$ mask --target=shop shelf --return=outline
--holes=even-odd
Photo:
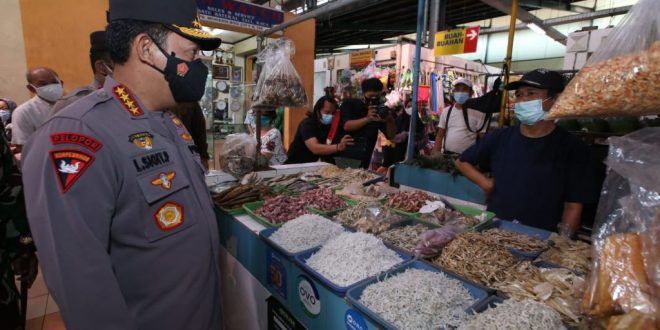
[[[352,306],[386,329],[397,329],[396,327],[365,306],[359,301],[362,294],[367,287],[372,284],[383,281],[388,278],[404,272],[408,269],[419,269],[434,272],[443,273],[450,278],[460,281],[474,299],[474,303],[465,310],[470,313],[473,309],[476,312],[482,311],[488,307],[488,302],[491,296],[488,290],[482,287],[472,283],[457,275],[438,268],[426,262],[420,261],[412,261],[369,280],[354,287],[347,292],[347,299]]]
[[[307,252],[296,255],[294,260],[296,264],[317,281],[329,289],[335,294],[341,297],[344,297],[347,291],[351,288],[375,277],[376,276],[369,277],[346,286],[341,286],[334,283],[310,267],[306,262],[312,255],[322,248],[319,247],[312,250],[308,250]],[[396,249],[392,249],[404,260],[399,265],[403,264],[411,260],[413,257]]]

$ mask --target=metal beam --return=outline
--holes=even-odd
[[[624,6],[622,7],[612,8],[593,12],[566,16],[543,20],[542,23],[546,26],[553,26],[573,23],[607,17],[626,14],[633,6]],[[503,27],[499,27],[484,29],[480,30],[480,34],[487,34],[498,33],[508,31],[508,27],[504,26]],[[524,24],[517,24],[516,29],[525,29],[528,27]]]
[[[435,45],[435,35],[438,30],[438,23],[440,11],[440,3],[441,1],[446,3],[446,0],[430,0],[430,17],[428,31],[429,31],[428,40],[428,45],[432,47]]]
[[[545,31],[548,37],[549,37],[566,46],[566,41],[567,37],[553,27],[544,25],[542,20],[522,8],[518,8],[518,18],[525,23],[534,23]],[[511,1],[507,0],[481,0],[481,2],[485,3],[509,15],[511,14]]]
[[[523,0],[519,2],[519,6],[534,9],[552,9],[569,11],[573,12],[582,13],[592,12],[595,10],[589,7],[579,6],[568,3],[565,1],[559,1],[537,0]]]
[[[416,31],[414,25],[408,26],[392,24],[394,25],[369,25],[354,23],[345,23],[341,22],[337,23],[331,22],[323,22],[317,24],[317,28],[319,32],[334,31],[390,31],[407,33],[413,33]]]

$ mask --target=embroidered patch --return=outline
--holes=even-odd
[[[140,173],[150,169],[160,168],[170,163],[170,157],[167,151],[163,150],[136,157],[132,160],[136,170]]]
[[[183,224],[184,217],[183,210],[183,206],[182,206],[175,202],[170,201],[161,206],[154,216],[156,223],[161,230],[166,231],[173,229]]]
[[[142,149],[147,150],[151,150],[153,147],[153,136],[151,133],[147,132],[138,132],[140,133],[131,134],[129,137],[129,142],[131,142],[139,148]]]
[[[177,66],[177,75],[181,77],[186,77],[184,76],[188,73],[189,69],[188,65],[185,63],[179,63]]]
[[[52,164],[55,170],[60,187],[63,193],[66,193],[71,187],[91,165],[95,159],[93,156],[77,150],[57,150],[50,153]]]
[[[74,144],[79,145],[86,148],[91,151],[96,152],[102,148],[103,144],[97,140],[88,136],[82,134],[74,133],[58,133],[50,135],[51,141],[53,145],[66,144]]]
[[[119,85],[113,88],[113,92],[115,96],[123,106],[126,111],[131,115],[135,117],[139,116],[144,115],[143,111],[139,106],[138,102],[134,99],[130,93],[129,93],[127,88],[121,85]]]
[[[180,135],[183,140],[188,141],[192,141],[192,137],[189,133],[185,132]]]
[[[159,186],[163,188],[164,189],[168,190],[170,189],[172,185],[172,181],[175,177],[176,176],[176,172],[171,172],[167,173],[160,173],[155,179],[151,181],[151,184],[155,186]]]
[[[182,121],[177,117],[175,116],[172,117],[172,122],[178,127],[182,127],[183,125]]]

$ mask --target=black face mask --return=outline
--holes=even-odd
[[[163,74],[165,79],[169,83],[169,87],[175,101],[179,103],[191,102],[195,102],[200,100],[204,94],[208,71],[207,66],[199,59],[190,62],[177,58],[172,51],[172,55],[168,55],[158,44],[154,42],[159,49],[167,57],[167,63],[164,71],[152,65],[152,67]]]

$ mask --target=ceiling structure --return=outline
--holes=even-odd
[[[316,54],[333,52],[338,48],[359,44],[381,44],[388,43],[386,39],[416,32],[417,14],[417,0],[363,0],[339,9],[319,15],[316,19]],[[438,30],[442,30],[470,22],[500,17],[509,14],[500,10],[511,2],[507,0],[440,0],[440,17],[438,21]],[[519,0],[519,7],[525,11],[537,10],[543,8],[558,9],[580,13],[592,11],[592,8],[581,7],[573,4],[579,0]],[[325,5],[328,1],[324,0],[275,0],[286,11],[298,10],[298,14],[313,10]],[[268,3],[268,0],[254,0],[255,3]],[[492,6],[495,1],[500,6]],[[443,20],[443,10],[445,14]]]

